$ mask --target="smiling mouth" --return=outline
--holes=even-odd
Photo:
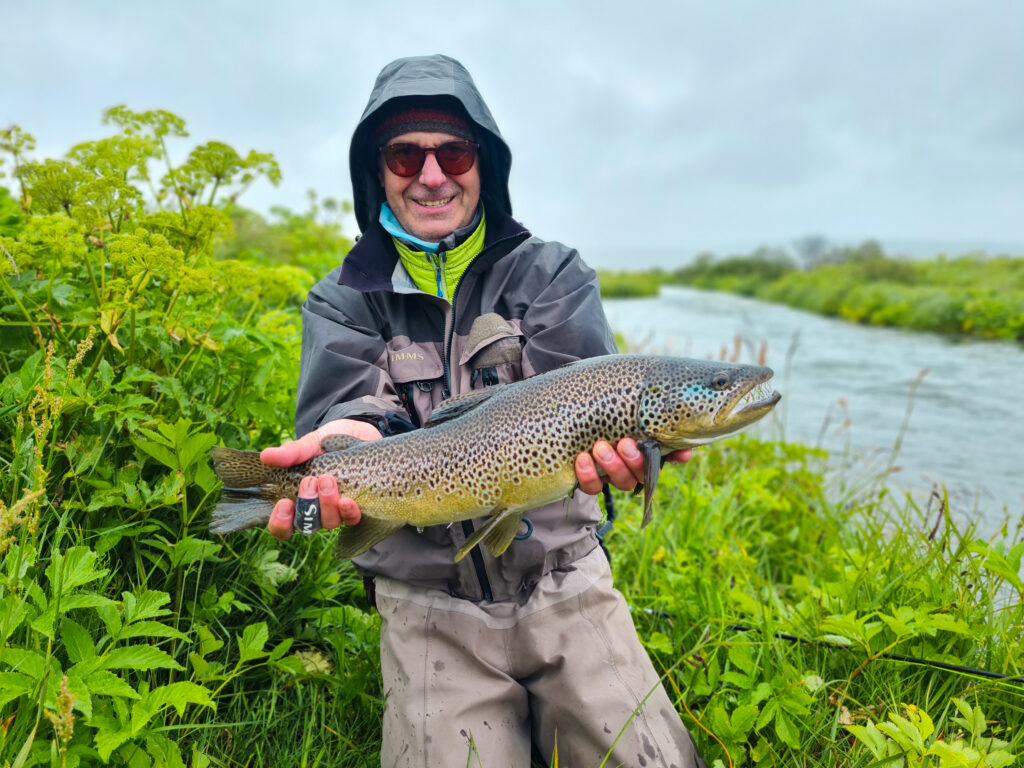
[[[454,199],[454,195],[443,199],[430,201],[424,200],[420,200],[416,201],[419,206],[430,208],[437,208],[446,205]]]

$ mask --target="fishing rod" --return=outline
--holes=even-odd
[[[984,678],[1002,680],[1013,683],[1024,683],[1024,677],[1015,677],[1002,673],[905,655],[886,652],[881,652],[874,657],[911,663],[922,666]],[[826,641],[811,640],[787,633],[775,632],[773,637],[791,642],[820,647],[825,647],[844,650],[850,650],[849,646]],[[759,629],[739,624],[728,624],[726,629],[744,632],[752,632],[763,634]]]

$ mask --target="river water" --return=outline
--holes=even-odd
[[[978,519],[980,534],[993,535],[1009,516],[1012,528],[1024,513],[1024,419],[1021,415],[1024,347],[1013,343],[957,340],[942,336],[857,325],[739,296],[667,286],[657,298],[604,301],[609,320],[635,350],[702,358],[733,358],[738,337],[740,361],[754,362],[763,346],[766,364],[775,369],[774,385],[784,396],[769,420],[759,425],[759,436],[821,446],[829,451],[838,476],[853,484],[888,470],[888,487],[908,492],[923,509],[934,489],[948,491],[951,513],[961,519]]]

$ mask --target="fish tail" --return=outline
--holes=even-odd
[[[252,527],[265,525],[269,520],[275,501],[281,497],[281,491],[273,478],[274,468],[264,465],[258,452],[236,450],[218,446],[211,449],[214,470],[224,485],[220,500],[211,517],[210,532],[221,534]]]

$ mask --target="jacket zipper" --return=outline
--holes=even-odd
[[[443,275],[447,254],[443,250],[428,256],[434,267],[436,279],[436,293],[438,297],[444,297],[442,285]]]

